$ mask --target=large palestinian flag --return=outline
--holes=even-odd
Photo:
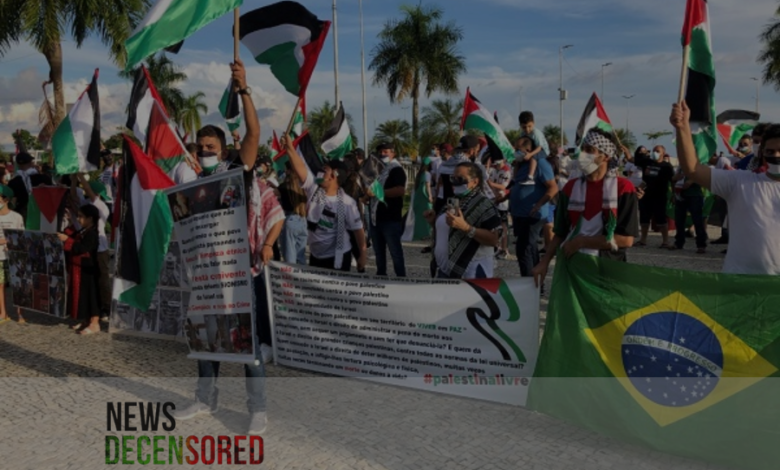
[[[283,1],[243,14],[240,19],[240,37],[243,44],[249,48],[258,63],[270,65],[272,72],[287,91],[297,96],[304,95],[329,29],[330,22],[320,20],[299,3],[291,1]]]
[[[610,120],[597,94],[594,92],[588,102],[579,122],[576,133],[575,145],[579,147],[583,139],[590,129],[597,128],[613,134],[614,130]]]
[[[707,0],[688,0],[682,32],[682,44],[685,51],[684,55],[687,59],[688,77],[685,99],[691,111],[690,123],[692,128],[694,144],[700,161],[707,162],[717,150],[714,92],[716,81],[709,23]]]
[[[119,256],[116,277],[114,281],[113,298],[143,311],[147,310],[152,301],[173,228],[173,216],[164,190],[175,185],[173,181],[129,138],[125,135],[125,158],[122,175],[122,216],[120,224]]]
[[[99,169],[100,163],[101,139],[100,130],[100,112],[98,86],[98,79],[99,71],[96,69],[90,84],[78,99],[69,113],[56,129],[52,139],[52,151],[54,156],[55,172],[60,175],[94,171]]]
[[[167,117],[160,102],[153,101],[149,121],[147,139],[146,143],[147,155],[162,169],[164,173],[169,174],[179,164],[190,156],[172,124]]]
[[[350,129],[342,103],[339,103],[339,109],[334,118],[330,126],[323,136],[323,141],[321,145],[322,149],[325,153],[327,158],[341,160],[345,157],[345,155],[353,149],[353,144]]]
[[[56,233],[61,231],[63,218],[65,213],[67,202],[66,195],[69,189],[62,187],[37,186],[33,188],[27,207],[26,228],[28,230],[40,231],[46,233]]]
[[[467,89],[461,125],[461,130],[468,130],[472,129],[481,131],[492,140],[498,146],[507,162],[511,163],[514,159],[514,150],[511,144],[492,114],[470,93],[470,89]]]
[[[728,110],[721,113],[717,116],[717,126],[719,134],[730,151],[737,149],[738,144],[742,137],[751,133],[758,123],[760,117],[759,113],[743,110]]]
[[[154,103],[158,103],[165,116],[167,116],[167,112],[161,98],[152,81],[146,68],[142,66],[137,69],[131,94],[130,102],[128,106],[128,119],[125,126],[129,129],[132,130],[138,140],[145,144],[147,141],[147,134]]]
[[[125,43],[127,54],[126,70],[131,70],[146,58],[159,51],[176,45],[209,23],[228,12],[241,6],[244,0],[158,0],[151,8],[132,34]]]
[[[241,124],[241,118],[239,100],[238,95],[234,88],[232,79],[231,79],[222,96],[219,106],[220,113],[227,123],[228,129],[232,132],[238,129]]]

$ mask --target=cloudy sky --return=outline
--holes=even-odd
[[[686,0],[479,0],[439,0],[447,19],[460,24],[465,34],[459,50],[467,60],[468,72],[460,78],[461,98],[467,86],[489,109],[496,110],[505,129],[515,127],[520,106],[535,112],[537,125],[558,124],[559,46],[573,44],[565,53],[564,88],[569,89],[569,100],[565,102],[564,127],[570,136],[591,93],[601,89],[601,64],[611,62],[605,73],[605,106],[615,126],[625,127],[627,115],[625,95],[631,95],[630,128],[636,134],[669,129],[668,112],[677,95],[681,60],[680,32]],[[755,106],[755,81],[762,68],[755,61],[761,47],[757,36],[778,6],[777,0],[749,0],[749,4],[731,1],[709,2],[717,78],[716,96],[718,111],[735,108],[752,110]],[[0,143],[9,149],[13,129],[26,128],[37,133],[37,110],[42,100],[41,84],[49,72],[45,59],[26,43],[20,43],[0,59]],[[180,54],[173,57],[190,79],[181,87],[186,94],[203,91],[210,111],[203,122],[221,124],[217,104],[230,75],[228,64],[232,56],[232,14],[205,27],[186,42]],[[92,39],[79,49],[69,40],[63,46],[67,102],[73,102],[86,85],[94,68],[100,68],[100,91],[104,138],[125,122],[124,111],[132,85],[119,78],[104,46]],[[358,0],[338,0],[339,80],[341,98],[362,141],[360,41]],[[282,89],[265,66],[254,63],[244,47],[241,55],[249,65],[248,78],[261,121],[264,142],[273,129],[284,129],[296,100]],[[411,118],[410,101],[391,106],[384,89],[373,86],[369,71],[367,98],[369,139],[376,125],[388,119]],[[306,97],[310,109],[334,98],[333,42],[329,37]],[[365,44],[368,64],[379,32],[387,19],[397,17],[400,0],[364,0]],[[780,120],[780,98],[771,86],[760,87],[761,120]],[[331,19],[331,0],[310,0],[303,3],[322,19]],[[264,5],[267,1],[245,0],[243,11]]]

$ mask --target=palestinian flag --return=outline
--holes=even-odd
[[[295,147],[298,153],[304,161],[310,173],[314,175],[324,170],[324,162],[322,158],[319,154],[315,145],[308,131],[305,131],[304,134],[295,141]]]
[[[742,110],[728,110],[721,113],[717,116],[717,126],[719,134],[730,151],[737,149],[739,141],[746,135],[749,135],[756,126],[760,118],[760,114],[754,112]]]
[[[55,173],[61,175],[94,171],[99,169],[100,163],[101,140],[100,131],[100,113],[98,87],[98,79],[99,71],[96,69],[91,83],[78,99],[69,113],[57,128],[52,139],[52,150],[54,157]]]
[[[219,104],[219,109],[221,114],[226,121],[228,128],[231,133],[239,128],[241,124],[241,118],[238,93],[234,90],[233,81],[231,78]]]
[[[322,149],[325,153],[327,158],[339,160],[343,159],[345,155],[353,149],[353,145],[350,129],[342,103],[339,103],[339,109],[330,126],[323,136]]]
[[[154,103],[158,103],[164,114],[167,118],[167,113],[161,98],[154,85],[150,77],[147,69],[142,65],[136,72],[129,105],[128,106],[128,119],[125,126],[129,129],[132,130],[138,140],[143,143],[147,143],[147,134]]]
[[[707,0],[688,0],[682,32],[682,44],[685,51],[684,55],[687,59],[688,77],[685,99],[691,111],[690,121],[694,143],[700,161],[706,163],[717,150],[714,92],[716,81],[709,23]]]
[[[116,278],[114,282],[113,297],[119,301],[145,312],[152,301],[173,228],[173,216],[164,190],[175,185],[172,180],[129,138],[125,135],[125,155],[123,168],[122,195],[122,217],[119,228],[120,238]]]
[[[66,194],[68,193],[68,189],[63,187],[38,186],[33,188],[27,207],[26,230],[40,231],[46,233],[56,233],[61,231],[64,216],[67,204]]]
[[[131,70],[146,58],[159,51],[176,45],[209,23],[228,12],[241,6],[244,0],[158,0],[151,8],[125,43],[125,47],[127,51],[127,60],[125,70]]]
[[[503,131],[489,111],[470,93],[470,89],[467,89],[461,125],[461,130],[467,130],[474,129],[482,132],[496,144],[503,154],[507,162],[511,163],[514,159],[514,149]]]
[[[613,134],[614,130],[610,120],[597,94],[593,93],[584,110],[577,128],[575,144],[578,148],[581,144],[582,140],[590,129],[597,128]]]
[[[289,156],[286,151],[283,151],[275,131],[273,131],[273,138],[271,146],[271,158],[275,170],[278,174],[283,173],[286,169],[285,165],[288,160],[289,162]]]
[[[174,127],[167,117],[160,102],[153,101],[149,120],[147,140],[146,142],[147,154],[162,170],[165,174],[170,174],[178,164],[186,160],[191,159],[183,142],[179,137]]]
[[[243,14],[240,19],[240,38],[243,44],[249,48],[258,63],[270,65],[272,72],[287,91],[296,96],[304,96],[307,87],[322,48],[331,22],[320,20],[299,3],[291,1],[283,1]]]
[[[296,109],[295,114],[293,121],[293,126],[290,133],[292,138],[296,139],[302,135],[303,135],[304,129],[306,111],[305,104],[305,97],[301,99],[299,107]]]

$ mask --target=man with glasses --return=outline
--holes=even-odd
[[[758,159],[766,172],[744,171],[731,171],[714,169],[700,163],[693,143],[690,122],[690,110],[686,103],[673,104],[670,122],[676,128],[678,157],[681,167],[688,179],[701,186],[710,189],[712,193],[723,198],[729,207],[730,233],[728,250],[723,269],[724,273],[780,275],[780,241],[773,236],[780,231],[780,125],[771,125],[764,131],[760,148],[754,159]]]

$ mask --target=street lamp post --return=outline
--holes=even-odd
[[[755,81],[756,83],[755,108],[755,112],[759,114],[759,98],[760,86],[760,82],[759,78],[755,77],[751,77],[751,80]]]
[[[364,30],[363,15],[362,0],[359,0],[360,27],[361,41],[361,75],[362,89],[363,111],[363,146],[364,150],[367,149],[368,143],[367,115],[366,94],[365,64],[364,41]]]
[[[575,46],[572,45],[567,45],[559,47],[559,102],[560,110],[559,108],[560,126],[560,146],[564,147],[563,113],[564,101],[567,97],[567,94],[563,87],[563,50],[570,48]]]
[[[613,64],[609,61],[608,63],[602,64],[601,69],[601,98],[602,104],[605,103],[604,79],[605,75],[605,68]]]
[[[627,106],[626,123],[625,130],[627,135],[629,131],[629,126],[630,106],[630,100],[636,95],[623,95],[623,98],[626,99]]]
[[[335,92],[335,105],[337,109],[340,103],[339,92],[338,62],[338,36],[337,9],[336,0],[333,0],[332,6],[333,16],[333,33],[334,55],[334,70]]]

